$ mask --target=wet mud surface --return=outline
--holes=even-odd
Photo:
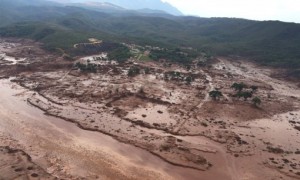
[[[219,57],[214,64],[204,67],[193,66],[188,70],[184,67],[174,64],[167,67],[158,62],[128,62],[124,64],[112,63],[99,63],[96,73],[81,72],[73,66],[74,62],[67,61],[56,55],[48,55],[36,44],[27,40],[1,40],[0,53],[12,56],[15,52],[17,58],[27,58],[28,65],[23,62],[5,63],[0,65],[1,107],[1,146],[22,150],[31,160],[22,163],[33,163],[37,169],[36,174],[46,177],[64,178],[111,179],[119,178],[126,179],[185,179],[262,179],[300,179],[299,153],[300,147],[300,91],[295,83],[275,79],[271,75],[274,70],[262,67],[240,60],[230,60]],[[230,87],[236,82],[243,82],[249,87],[255,85],[258,89],[252,94],[262,99],[260,106],[254,106],[250,98],[246,100],[235,97],[236,91]],[[216,89],[222,92],[223,96],[216,101],[209,96],[209,92]],[[133,67],[139,68],[141,73],[134,76],[128,76],[128,70]],[[23,171],[21,176],[31,176],[31,172]],[[187,77],[192,77],[193,81],[187,81]],[[13,178],[15,173],[7,174]],[[88,168],[80,169],[83,164]],[[3,156],[11,157],[4,152]],[[88,133],[82,137],[77,135]],[[14,134],[15,129],[20,133]],[[30,50],[26,47],[31,45]]]

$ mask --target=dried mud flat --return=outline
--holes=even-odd
[[[39,44],[27,40],[3,39],[0,43],[0,53],[9,53],[11,57],[15,53],[17,58],[26,58],[26,65],[23,61],[15,64],[0,64],[0,76],[4,78],[0,83],[1,88],[0,133],[0,145],[3,149],[0,154],[6,162],[0,166],[0,178],[26,177],[30,178],[105,179],[253,179],[300,179],[300,101],[300,90],[294,83],[272,78],[272,70],[239,60],[229,60],[225,58],[218,58],[215,63],[205,67],[192,66],[189,70],[178,65],[167,66],[157,62],[130,62],[123,64],[105,64],[97,66],[97,73],[83,73],[74,67],[73,63],[55,55],[49,55],[39,48]],[[258,108],[253,106],[250,100],[245,101],[232,96],[236,92],[230,87],[235,81],[259,87],[255,95],[261,98],[262,103]],[[207,93],[216,88],[224,94],[219,101],[213,101]],[[127,72],[131,67],[139,68],[141,73],[133,77],[128,77]],[[15,159],[22,159],[18,163],[23,171],[15,172]],[[6,148],[16,151],[17,155],[11,154]],[[193,77],[191,83],[184,80],[188,77]],[[35,166],[34,171],[26,170],[30,166]]]

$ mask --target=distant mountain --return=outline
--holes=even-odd
[[[106,2],[88,2],[86,3],[67,3],[66,5],[70,6],[81,7],[87,9],[98,11],[111,13],[118,12],[126,11],[126,9],[116,5]]]
[[[97,3],[106,3],[113,4],[120,7],[130,10],[134,10],[149,9],[154,10],[163,11],[170,14],[180,16],[178,15],[183,15],[179,10],[170,4],[166,2],[162,2],[161,0],[88,0],[90,1],[84,0],[53,0],[57,2],[72,3],[82,3],[87,4],[87,2],[93,2],[93,1]]]
[[[57,6],[60,4],[58,3],[57,3],[51,0],[1,0],[0,3],[0,9],[2,6],[2,8],[14,6],[14,7],[29,6],[44,6],[48,5],[46,6],[53,5]],[[57,2],[59,2],[58,0]]]
[[[174,16],[167,12],[160,10],[156,10],[147,8],[134,10],[125,9],[125,8],[109,3],[105,2],[90,2],[88,3],[68,3],[64,5],[69,6],[70,6],[83,8],[96,11],[108,13],[113,13],[116,15],[122,15],[126,16],[131,15],[152,16],[166,17],[166,18]]]

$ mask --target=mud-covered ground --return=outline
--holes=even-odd
[[[242,60],[232,60],[220,57],[206,66],[200,67],[195,64],[188,68],[179,65],[147,61],[131,61],[124,64],[112,63],[97,63],[96,72],[82,72],[74,66],[75,62],[66,60],[56,55],[47,53],[39,48],[40,44],[28,40],[4,39],[0,41],[0,53],[8,57],[1,60],[0,75],[4,79],[0,81],[1,91],[0,132],[1,138],[0,145],[5,151],[0,156],[5,157],[5,167],[14,166],[12,156],[5,147],[27,157],[19,163],[22,168],[20,175],[32,178],[37,175],[47,178],[94,179],[171,179],[300,179],[300,91],[296,83],[273,78],[274,70],[252,64]],[[253,97],[259,97],[262,103],[255,107],[250,98],[246,100],[235,97],[236,91],[231,88],[232,84],[244,82],[248,87],[257,86],[257,90],[253,91]],[[1,176],[14,178],[19,173],[13,168],[7,171],[0,164]],[[219,90],[224,95],[215,101],[208,95],[211,90]],[[32,164],[36,167],[34,173],[25,169]],[[128,71],[139,69],[139,73],[129,76]],[[78,63],[82,61],[78,56]],[[246,88],[247,93],[252,90]]]

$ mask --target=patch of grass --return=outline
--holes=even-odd
[[[140,56],[139,60],[144,61],[151,61],[152,59],[147,55],[141,55],[141,58]]]

